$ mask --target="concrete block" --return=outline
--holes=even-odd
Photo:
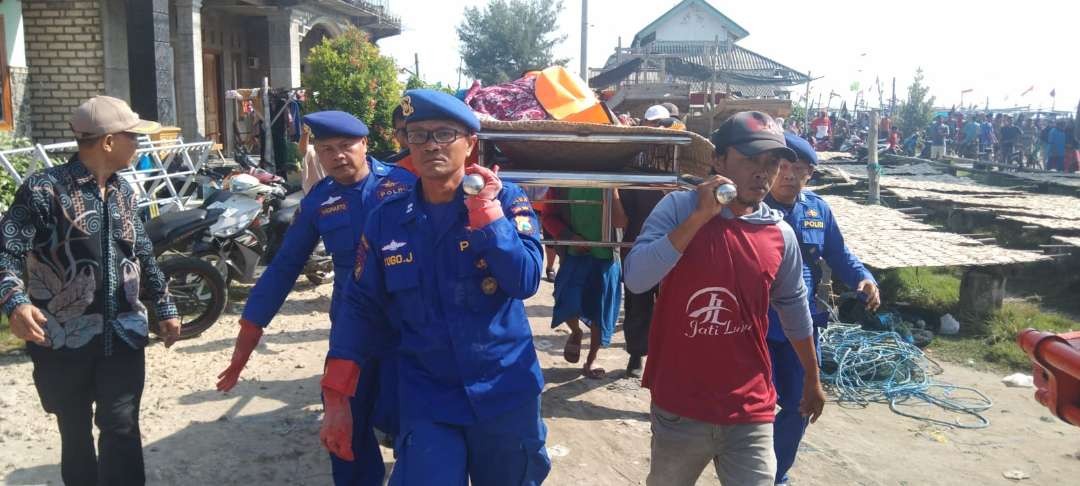
[[[1005,294],[1006,277],[1000,269],[983,267],[984,268],[971,268],[965,271],[961,281],[958,310],[963,323],[968,329],[977,333],[982,331],[985,325],[985,319],[994,311],[1001,308]]]

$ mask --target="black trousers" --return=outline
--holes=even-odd
[[[624,318],[623,327],[627,352],[632,356],[647,356],[648,350],[649,330],[658,289],[657,286],[642,294],[634,294],[624,286]]]
[[[114,354],[106,357],[100,352],[96,338],[83,349],[54,351],[38,348],[29,350],[34,366],[33,377],[42,405],[46,412],[56,415],[61,437],[61,475],[66,486],[87,485],[141,485],[145,483],[143,456],[138,417],[145,376],[144,350],[133,350],[118,342]],[[92,417],[99,430],[97,454],[94,447],[91,426]],[[96,415],[92,407],[96,403]]]

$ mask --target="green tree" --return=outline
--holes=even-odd
[[[456,95],[456,89],[452,88],[452,87],[441,82],[432,83],[428,83],[413,74],[406,82],[405,90],[420,89],[430,89],[440,91],[452,95]]]
[[[397,67],[391,58],[381,55],[377,47],[368,41],[364,33],[357,29],[351,29],[339,36],[327,39],[311,50],[307,59],[308,69],[302,84],[314,95],[307,111],[339,110],[351,113],[363,121],[370,128],[369,143],[369,152],[376,153],[394,150],[391,118],[394,107],[399,104],[403,88],[397,79]]]
[[[477,7],[466,7],[463,21],[457,28],[466,73],[488,85],[496,84],[519,78],[526,71],[541,69],[554,65],[565,65],[567,59],[554,59],[552,51],[554,47],[565,40],[566,36],[553,36],[558,27],[558,15],[564,9],[561,0],[491,0],[484,11]]]
[[[14,199],[14,195],[19,186],[6,170],[0,168],[0,214],[6,211]],[[32,145],[30,139],[13,137],[9,132],[0,132],[0,150],[5,150],[29,147]],[[27,153],[13,156],[9,155],[8,160],[14,169],[22,175],[26,175],[25,173],[33,157],[33,153]],[[39,163],[37,167],[41,168],[43,165]]]
[[[920,67],[916,72],[912,83],[908,88],[907,99],[900,103],[898,110],[898,116],[896,120],[902,132],[906,135],[913,133],[917,130],[924,130],[932,121],[934,112],[933,107],[935,100],[935,96],[929,96],[930,88],[923,84],[924,78],[923,72]]]

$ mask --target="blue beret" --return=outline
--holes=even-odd
[[[814,166],[818,165],[818,157],[814,149],[809,142],[802,138],[789,132],[785,132],[785,139],[787,147],[795,152],[799,160],[804,160]]]
[[[479,132],[481,127],[479,120],[469,106],[455,97],[444,92],[426,89],[414,89],[406,92],[401,102],[401,107],[407,123],[431,120],[450,120],[461,124],[473,132]]]
[[[302,120],[305,124],[309,126],[316,139],[339,137],[365,137],[369,135],[369,129],[363,122],[351,114],[341,111],[322,111],[305,115]]]

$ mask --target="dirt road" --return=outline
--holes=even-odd
[[[226,395],[212,390],[216,374],[226,366],[232,348],[238,308],[235,303],[220,323],[200,337],[166,349],[156,343],[147,352],[147,380],[141,415],[148,481],[152,484],[201,485],[235,484],[330,485],[329,462],[316,437],[321,413],[317,387],[328,335],[327,310],[331,286],[313,287],[301,281],[255,353],[236,389]],[[1031,397],[1031,389],[1004,388],[998,376],[949,365],[942,380],[979,388],[996,402],[987,415],[993,424],[983,430],[957,430],[900,417],[881,404],[862,409],[842,408],[831,401],[821,422],[811,427],[792,477],[795,485],[989,485],[996,484],[1075,485],[1080,477],[1080,431],[1051,418]],[[648,392],[621,375],[625,357],[621,334],[601,354],[600,365],[609,370],[608,379],[587,380],[560,356],[567,332],[550,330],[551,286],[545,283],[536,297],[527,302],[547,384],[543,404],[553,469],[546,485],[643,485],[649,466]],[[0,357],[0,479],[8,484],[59,484],[59,439],[54,419],[41,410],[31,379],[31,366],[26,355]],[[1021,471],[1030,478],[1016,482],[1003,478],[1005,471]],[[717,484],[708,468],[698,484]],[[389,467],[393,457],[385,450]]]

